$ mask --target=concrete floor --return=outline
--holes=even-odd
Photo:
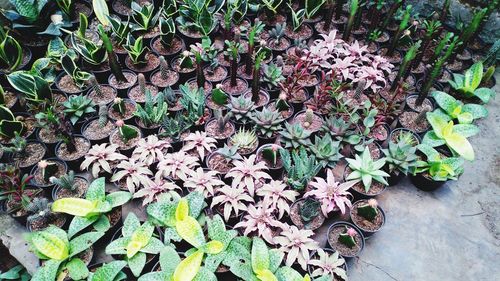
[[[390,188],[378,198],[380,205],[385,209],[387,222],[382,230],[368,240],[361,256],[349,262],[349,276],[351,281],[380,281],[395,280],[399,281],[470,280],[487,281],[500,280],[500,269],[498,261],[500,257],[500,174],[498,174],[500,163],[500,155],[498,145],[500,137],[500,99],[498,98],[488,104],[489,114],[487,119],[477,122],[482,132],[470,140],[476,152],[476,162],[466,163],[465,172],[458,181],[449,183],[435,192],[430,193],[417,190],[408,180]],[[16,250],[14,256],[20,260],[32,260],[33,256],[26,254],[24,242],[18,234],[24,228],[18,228],[10,217],[0,214],[0,238],[9,240],[8,236],[15,237],[11,242]],[[316,236],[319,241],[324,243],[326,226]],[[500,93],[500,83],[497,83],[496,92]],[[500,73],[497,71],[496,79],[500,82]]]

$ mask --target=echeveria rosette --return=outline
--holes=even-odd
[[[374,162],[371,156],[370,151],[368,147],[366,147],[362,153],[361,157],[356,154],[354,159],[350,158],[346,158],[346,162],[347,161],[352,171],[347,177],[346,180],[353,180],[357,182],[362,182],[365,190],[367,192],[370,190],[373,179],[385,185],[389,185],[384,177],[388,177],[390,175],[380,169],[386,164],[385,157]]]
[[[128,192],[122,191],[118,191],[108,194],[105,193],[105,182],[104,178],[98,178],[93,181],[87,190],[85,199],[79,198],[64,198],[56,200],[52,205],[52,211],[65,213],[76,216],[72,220],[68,229],[68,237],[70,238],[79,232],[91,225],[97,230],[102,231],[107,231],[110,227],[110,223],[106,213],[110,212],[111,210],[124,204],[130,200],[133,196]]]
[[[58,227],[52,225],[44,230],[31,233],[26,236],[26,239],[30,245],[33,252],[41,259],[46,261],[42,267],[34,274],[31,280],[38,281],[46,281],[61,280],[68,276],[74,280],[86,279],[89,273],[86,265],[77,255],[88,249],[98,240],[104,235],[104,232],[87,232],[70,240],[66,232]],[[64,267],[67,271],[59,270]]]
[[[457,120],[461,124],[471,124],[475,119],[485,118],[488,114],[488,110],[483,106],[478,104],[468,103],[470,104],[465,104],[446,93],[439,91],[434,91],[431,95],[434,99],[440,108],[435,111],[435,113],[443,114],[442,118],[447,121],[452,120]]]
[[[467,139],[468,138],[478,133],[480,129],[476,126],[471,124],[459,124],[455,125],[452,120],[448,121],[441,114],[433,112],[427,112],[427,119],[431,125],[433,130],[427,132],[423,139],[422,143],[426,144],[432,147],[437,147],[443,145],[447,145],[451,151],[467,160],[472,161],[475,157],[473,148]]]
[[[154,255],[159,253],[164,246],[163,242],[157,238],[153,237],[154,227],[149,221],[144,222],[142,225],[137,217],[133,213],[129,213],[123,224],[122,230],[122,237],[119,238],[111,242],[106,248],[105,252],[109,255],[124,255],[124,259],[126,260],[129,267],[135,277],[139,277],[146,263],[148,253]]]

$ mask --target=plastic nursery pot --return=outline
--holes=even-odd
[[[104,127],[99,126],[99,120],[98,116],[88,120],[82,127],[81,131],[81,135],[82,135],[91,142],[91,145],[100,144],[107,142],[110,134],[115,129],[115,125],[110,119]]]
[[[230,121],[227,122],[225,128],[223,132],[219,132],[217,121],[218,120],[214,118],[205,123],[205,131],[209,137],[211,137],[215,138],[218,142],[218,147],[222,147],[226,140],[235,133],[236,129],[235,130],[235,125]]]
[[[210,82],[214,84],[220,83],[221,82],[228,77],[229,73],[229,70],[225,67],[221,65],[220,65],[215,68],[216,69],[211,70],[211,68],[207,66],[203,69],[205,79]]]
[[[127,82],[118,82],[114,74],[111,74],[108,79],[108,84],[117,90],[117,93],[119,97],[126,98],[128,90],[137,83],[137,74],[131,71],[127,70],[123,70],[124,75],[127,80]]]
[[[127,93],[127,97],[131,100],[139,104],[144,105],[146,101],[146,95],[145,93],[143,94],[140,89],[140,85],[135,85],[129,89]],[[150,83],[145,82],[145,85],[146,93],[148,89],[153,98],[154,97],[158,95],[159,91],[157,87]]]
[[[309,91],[305,88],[302,88],[303,92],[300,94],[303,95],[299,98],[291,100],[288,101],[291,106],[293,106],[294,112],[298,112],[302,110],[304,106],[304,104],[310,97]]]
[[[232,96],[239,96],[245,93],[249,88],[248,82],[244,79],[236,77],[236,86],[232,87],[231,84],[231,79],[232,78],[228,77],[221,83],[222,85],[222,90],[228,94]]]
[[[308,263],[307,269],[308,273],[312,278],[312,274],[315,269],[315,267],[309,264]],[[331,255],[335,253],[337,251],[327,248],[323,248],[322,250],[329,255]],[[319,257],[317,253],[317,251],[313,251],[310,256],[310,260],[315,259]],[[348,266],[346,261],[344,259],[344,264],[341,266],[348,275]],[[338,278],[338,276],[333,279],[334,280],[343,280]]]
[[[276,166],[274,166],[266,159],[264,159],[263,154],[263,150],[267,148],[271,148],[272,146],[277,144],[271,143],[267,143],[262,145],[257,149],[256,156],[256,160],[257,162],[264,161],[269,169],[268,174],[272,176],[274,178],[272,179],[277,179],[281,177],[283,173],[283,164],[280,157],[279,150],[277,153]],[[278,147],[282,147],[280,146],[278,145]]]
[[[293,105],[293,103],[291,103],[287,111],[283,111],[282,113],[282,117],[286,120],[284,121],[291,121],[293,118],[295,112],[295,108]],[[275,110],[276,108],[276,104],[277,100],[275,98],[273,101],[272,99],[266,107],[271,110]]]
[[[65,73],[67,72],[61,72],[56,78],[54,84],[57,90],[58,90],[69,95],[81,95],[85,93],[91,87],[88,85],[86,85],[85,88],[80,88],[73,82],[72,77],[67,74]]]
[[[147,136],[151,135],[156,134],[161,126],[161,124],[154,124],[148,127],[144,125],[142,121],[137,117],[135,117],[134,120],[136,126],[139,127],[142,133],[142,135]]]
[[[168,87],[178,87],[179,77],[179,73],[170,69],[167,70],[167,76],[168,78],[166,80],[162,78],[160,70],[159,69],[152,72],[149,78],[149,81],[161,91]]]
[[[167,60],[167,58],[170,59],[180,54],[180,52],[186,49],[186,47],[184,41],[179,36],[175,35],[172,42],[171,47],[167,48],[161,43],[161,37],[158,35],[151,40],[150,47],[153,52],[159,56],[164,56]]]
[[[256,142],[256,143],[253,148],[248,149],[244,150],[238,148],[238,152],[241,156],[245,156],[246,157],[255,153],[255,152],[259,146],[259,143],[258,138]],[[226,142],[229,147],[233,147],[234,146],[231,141],[231,138],[229,137]]]
[[[270,100],[270,95],[265,90],[261,89],[259,91],[259,99],[256,103],[255,101],[256,110],[260,110],[264,107],[268,105]],[[252,97],[252,94],[253,96],[251,89],[244,94],[245,97]]]
[[[70,152],[65,149],[66,155],[61,154],[63,149],[68,146],[62,141],[57,144],[55,150],[55,154],[58,159],[65,161],[67,165],[70,170],[79,171],[80,165],[83,161],[85,157],[91,146],[91,142],[82,135],[74,135],[74,139],[76,144],[76,148],[75,152]]]
[[[142,131],[137,127],[132,125],[128,125],[138,133],[136,137],[127,141],[126,143],[122,140],[120,135],[119,134],[118,128],[116,129],[110,134],[109,139],[109,143],[113,144],[117,144],[119,146],[118,148],[121,153],[126,156],[129,157],[131,156],[134,149],[135,149],[137,140],[141,139],[143,136]]]
[[[314,112],[313,116],[314,114],[313,121],[307,129],[309,132],[314,133],[320,130],[323,124],[323,120],[322,116]],[[291,123],[293,124],[296,123],[302,124],[305,123],[306,110],[301,110],[303,111],[300,111],[295,114]]]
[[[81,176],[75,176],[75,181],[80,185],[77,187],[81,188],[76,190],[76,192],[67,191],[63,189],[63,188],[59,186],[55,186],[52,191],[51,194],[52,200],[55,201],[61,198],[76,197],[80,198],[84,198],[87,190],[89,186],[89,182],[85,177]]]
[[[15,164],[20,168],[22,174],[28,174],[38,162],[46,157],[48,153],[48,149],[44,143],[34,140],[28,140],[26,150],[27,158],[32,160],[27,163],[23,163],[23,161],[17,160],[15,154],[9,154],[8,159],[10,163]]]
[[[175,56],[171,61],[171,69],[172,69],[179,74],[179,79],[178,84],[183,84],[188,80],[193,77],[196,70],[196,67],[190,68],[181,68],[180,66],[181,56]]]
[[[421,137],[413,131],[409,129],[405,128],[394,128],[396,129],[392,130],[389,136],[388,140],[393,142],[396,143],[402,134],[408,134],[412,136],[414,146],[415,146],[421,143]]]
[[[33,225],[27,220],[25,225],[26,229],[30,232],[39,231],[44,229],[50,225],[52,225],[56,226],[60,228],[64,228],[67,222],[69,221],[67,216],[63,213],[56,213],[52,220],[48,223],[44,224],[44,225],[33,228]]]
[[[190,89],[198,89],[199,87],[197,81],[195,77],[194,77],[192,78],[191,78],[186,81],[187,85]],[[204,83],[203,89],[204,91],[205,96],[212,92],[213,86],[211,82],[206,80]]]
[[[363,234],[366,240],[368,239],[374,234],[381,230],[384,225],[386,221],[386,216],[384,211],[378,204],[377,208],[379,213],[375,218],[377,223],[370,222],[364,218],[357,215],[357,206],[362,203],[367,203],[367,200],[359,200],[354,202],[352,208],[350,208],[350,217],[351,221]]]
[[[217,160],[219,159],[223,159],[224,157],[215,151],[206,156],[205,163],[207,167],[207,168],[213,171],[217,171],[222,179],[225,179],[225,176],[233,166],[231,165],[224,165],[223,167],[217,164]],[[222,164],[220,163],[218,163],[218,164]]]
[[[302,205],[305,200],[304,198],[296,200],[292,205],[291,204],[289,217],[291,222],[300,229],[305,229],[314,231],[315,230],[321,227],[324,223],[326,219],[326,218],[321,210],[319,210],[319,214],[310,222],[306,224],[304,224],[304,223],[299,212],[299,209]]]
[[[28,140],[29,139],[35,139],[36,135],[35,133],[36,129],[35,124],[36,124],[36,120],[32,114],[25,112],[14,112],[13,114],[16,118],[18,120],[23,122],[26,129],[24,133],[21,135],[24,139]],[[0,137],[0,143],[3,144],[8,144],[12,140],[2,137]]]
[[[360,255],[364,248],[365,244],[365,238],[361,230],[353,224],[343,221],[339,221],[334,223],[329,227],[326,238],[331,249],[338,251],[340,255],[346,259],[356,257]],[[346,250],[349,249],[338,241],[338,232],[345,233],[346,228],[350,228],[354,229],[357,233],[355,239],[357,246],[357,251],[351,251],[347,252]]]
[[[113,108],[113,104],[110,104],[108,108],[108,115],[110,119],[115,121],[118,120],[123,120],[126,124],[133,125],[134,123],[133,119],[137,104],[133,100],[126,98],[128,99],[122,99],[125,104],[125,111],[124,115],[122,115],[117,111]]]
[[[415,175],[410,175],[409,177],[414,186],[423,191],[431,192],[436,190],[442,186],[447,182],[445,181],[435,181],[422,174],[419,174]]]
[[[146,63],[136,64],[134,64],[128,55],[125,59],[125,64],[127,68],[136,73],[142,73],[147,77],[156,69],[157,69],[160,63],[159,57],[155,54],[152,52],[150,52],[146,55],[145,60],[146,58]]]
[[[26,220],[28,216],[28,211],[24,209],[15,209],[9,208],[9,199],[0,202],[0,212],[4,212],[8,214],[18,222],[22,225],[26,225]],[[28,190],[32,191],[35,193],[39,193],[35,196],[33,196],[29,198],[41,197],[45,197],[44,190],[35,186],[29,185],[28,184],[25,188],[25,192]],[[22,200],[14,200],[11,202],[19,202]]]
[[[388,187],[374,180],[373,181],[369,191],[367,192],[365,191],[363,183],[361,181],[357,183],[352,187],[349,190],[353,196],[353,200],[367,199],[375,197],[383,193],[387,188]],[[347,181],[346,179],[351,172],[351,170],[348,165],[347,165],[344,170],[344,180]],[[378,190],[374,192],[373,190]],[[371,191],[372,193],[369,192]]]
[[[111,7],[114,13],[115,14],[119,16],[121,20],[125,20],[125,22],[132,13],[132,9],[128,6],[126,5],[127,1],[123,0],[115,0],[113,1],[112,2]]]
[[[38,167],[38,165],[34,165],[30,173],[33,177],[30,182],[32,185],[41,188],[45,191],[47,195],[50,195],[51,191],[54,186],[52,183],[44,181],[42,174]],[[67,173],[68,169],[66,162],[63,161],[57,158],[49,158],[43,160],[47,161],[50,165],[50,163],[54,163],[58,166],[58,170],[54,175],[55,177],[59,177]]]
[[[94,89],[90,89],[87,95],[90,98],[94,101],[94,105],[95,103],[98,110],[100,104],[104,104],[108,105],[112,103],[117,96],[117,90],[111,86],[107,84],[100,84],[100,88],[102,92],[102,96],[97,96],[96,91],[95,93]],[[110,75],[106,76],[107,77]]]

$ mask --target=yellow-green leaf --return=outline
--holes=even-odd
[[[85,199],[77,198],[64,198],[56,200],[51,207],[53,212],[59,212],[66,213],[72,215],[81,217],[85,217],[90,214],[95,208],[97,204],[97,200],[93,202]]]
[[[193,280],[199,271],[201,267],[202,262],[204,253],[201,251],[197,251],[190,255],[179,264],[176,268],[173,277],[173,281],[189,281]]]
[[[106,0],[92,0],[92,3],[95,14],[99,21],[102,25],[107,26],[111,23],[110,22],[108,18],[109,14],[109,11]]]
[[[142,249],[148,244],[151,238],[154,231],[154,226],[148,222],[145,222],[145,223],[136,229],[133,233],[129,242],[126,247],[127,253],[127,257],[130,258],[132,257]]]
[[[465,159],[471,161],[473,161],[475,157],[474,151],[472,146],[468,140],[464,137],[456,133],[453,133],[448,136],[445,139],[448,146],[456,152]]]
[[[176,210],[175,216],[177,221],[180,221],[185,219],[185,218],[189,216],[189,206],[188,201],[184,198],[183,198],[179,200]]]
[[[194,247],[199,248],[205,244],[205,238],[201,227],[197,220],[192,217],[188,216],[183,220],[178,220],[176,223],[176,230],[179,235],[186,241]]]
[[[304,281],[311,281],[311,279],[309,275],[310,274],[306,274],[304,277]]]
[[[38,232],[32,234],[31,240],[37,251],[50,258],[56,260],[62,260],[66,259],[69,255],[69,247],[67,243],[58,237],[54,234],[44,231]]]
[[[253,238],[251,253],[251,256],[252,268],[255,273],[262,272],[269,269],[270,262],[269,251],[266,244],[265,243],[262,239],[258,238]]]
[[[215,240],[209,242],[204,245],[203,246],[201,250],[208,254],[212,254],[214,255],[219,253],[224,249],[224,245],[222,242]]]
[[[445,139],[453,133],[453,125],[454,125],[453,121],[450,121],[443,127],[442,131],[442,135]]]
[[[278,281],[277,277],[269,270],[267,268],[266,270],[262,270],[257,272],[256,273],[257,278],[261,281]]]

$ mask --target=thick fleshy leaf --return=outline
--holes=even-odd
[[[194,247],[198,248],[205,244],[205,238],[201,227],[197,220],[192,217],[188,216],[183,220],[177,221],[175,227],[178,234],[185,240]]]
[[[202,267],[197,274],[193,280],[194,281],[217,281],[217,278],[215,274],[204,267]]]
[[[470,143],[466,138],[458,134],[453,134],[449,136],[448,136],[446,140],[447,145],[465,159],[471,161],[473,161],[475,157],[474,155],[474,151],[471,144]]]
[[[252,267],[253,271],[257,273],[262,272],[269,269],[270,261],[269,255],[269,251],[266,244],[265,243],[262,239],[255,237],[252,241],[251,257]]]
[[[449,114],[450,114],[454,111],[458,104],[456,99],[450,95],[446,93],[439,91],[433,91],[431,95],[439,106],[440,107]]]
[[[491,97],[494,96],[495,92],[491,89],[487,88],[479,88],[474,91],[474,95],[480,99],[483,103],[488,103]]]
[[[96,206],[98,202],[96,201],[93,202],[85,199],[77,198],[62,198],[53,202],[52,206],[51,208],[53,212],[59,212],[69,214],[74,216],[85,217],[92,213]]]
[[[113,261],[109,263],[108,263],[97,269],[90,280],[91,281],[113,281],[118,274],[127,264],[126,261]]]
[[[200,215],[202,211],[205,206],[204,198],[205,200],[205,198],[201,192],[196,191],[194,192],[190,192],[187,196],[183,197],[188,201],[189,207],[189,215],[192,217],[196,218]]]
[[[189,216],[189,207],[188,202],[185,198],[181,198],[183,199],[179,200],[176,210],[175,217],[177,221],[179,221],[183,220],[187,217]]]
[[[175,213],[177,204],[169,202],[159,202],[148,205],[147,209],[147,213],[150,219],[156,223],[164,226],[175,227],[176,220],[175,219]]]
[[[459,134],[460,135],[466,138],[473,136],[479,133],[480,131],[479,127],[475,126],[477,125],[467,124],[458,124],[454,126],[453,127],[453,133]]]
[[[69,257],[72,257],[82,252],[87,249],[102,237],[106,233],[102,232],[88,232],[76,237],[69,242]]]
[[[43,254],[45,256],[55,260],[63,260],[67,258],[69,254],[69,243],[67,239],[62,239],[58,234],[46,230],[44,231],[35,232],[30,235],[30,238],[36,250]]]
[[[68,229],[68,238],[70,238],[70,239],[79,232],[91,225],[97,220],[99,219],[99,216],[95,216],[90,218],[82,217],[74,217],[72,220]]]
[[[474,119],[472,114],[467,112],[463,112],[457,116],[458,122],[461,124],[468,124],[472,123]]]
[[[488,111],[484,106],[476,104],[465,104],[462,109],[463,113],[464,112],[470,113],[473,117],[473,119],[485,118],[488,114]]]
[[[110,203],[112,209],[113,208],[114,208],[122,205],[128,202],[132,197],[132,196],[129,192],[123,191],[117,191],[111,193],[106,196],[106,201]]]
[[[162,270],[161,272],[153,272],[147,273],[138,278],[138,281],[153,281],[166,280],[170,280],[172,275],[167,273]]]
[[[271,249],[269,252],[269,259],[270,263],[269,268],[272,272],[275,272],[279,267],[284,257],[284,253],[281,251],[277,249]]]
[[[71,259],[67,264],[66,262],[66,268],[68,269],[68,273],[69,277],[73,280],[79,280],[87,278],[89,274],[89,270],[88,270],[86,265],[82,260],[78,258],[73,258],[75,259]]]
[[[424,143],[432,147],[437,147],[445,144],[446,142],[445,140],[441,138],[436,135],[435,131],[428,131],[424,136],[422,143]]]
[[[94,12],[96,16],[100,23],[104,26],[108,26],[110,23],[109,18],[108,20],[109,15],[109,11],[106,0],[92,0],[92,4]]]
[[[44,266],[37,270],[33,276],[31,280],[32,281],[52,281],[56,280],[58,270],[61,263],[61,261],[55,260],[48,260],[44,265]]]
[[[179,255],[175,249],[169,246],[167,246],[160,251],[160,256],[159,261],[162,271],[168,274],[168,275],[172,275],[177,267],[181,261],[181,259]]]
[[[200,247],[200,251],[201,250],[205,253],[214,255],[219,253],[224,249],[224,245],[222,242],[215,240],[214,240],[207,243]]]
[[[303,277],[295,270],[290,267],[285,266],[283,267],[282,267],[276,271],[276,276],[278,281],[303,281]]]
[[[124,255],[126,254],[126,250],[125,247],[127,246],[129,239],[130,238],[125,238],[121,237],[113,241],[109,244],[106,246],[105,253],[108,255]]]
[[[434,113],[432,112],[428,112],[426,115],[427,119],[431,125],[437,137],[442,138],[444,138],[444,131],[448,124],[448,122],[447,122]]]
[[[164,247],[165,246],[162,241],[154,237],[151,237],[147,245],[143,247],[140,251],[145,253],[152,254],[158,254]]]
[[[481,61],[479,61],[475,63],[466,71],[465,76],[466,83],[469,84],[472,89],[476,89],[480,84],[482,79],[483,73],[483,65]]]
[[[86,195],[86,199],[92,201],[96,201],[94,200],[100,201],[104,201],[106,197],[105,192],[105,181],[104,177],[100,177],[102,178],[98,178],[93,181],[92,182],[87,190]]]
[[[111,226],[108,217],[105,215],[100,215],[98,219],[93,225],[93,226],[96,231],[105,232],[110,229]]]
[[[127,257],[130,258],[132,257],[148,244],[153,234],[154,230],[154,226],[150,223],[147,220],[146,222],[135,230],[131,236],[131,238],[128,243],[126,247],[127,253]]]
[[[136,253],[133,257],[127,259],[127,263],[128,263],[130,269],[135,277],[141,276],[140,275],[146,263],[146,254],[141,252]]]
[[[203,258],[204,253],[201,251],[197,251],[189,256],[180,263],[175,270],[173,277],[173,281],[192,281],[198,273],[200,269]]]
[[[141,225],[139,220],[135,214],[131,212],[131,213],[128,214],[123,224],[122,233],[124,237],[128,237],[132,236],[132,235],[136,229],[140,227]]]

